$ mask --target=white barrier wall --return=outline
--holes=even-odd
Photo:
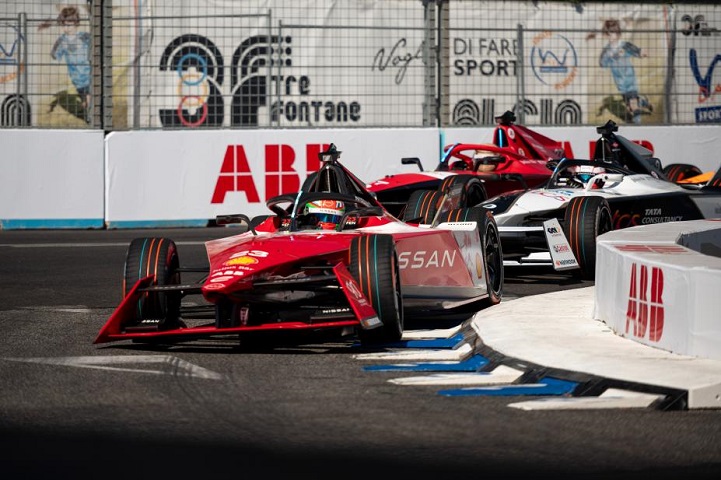
[[[369,182],[388,174],[411,171],[418,167],[400,164],[401,157],[420,157],[425,169],[432,170],[437,165],[442,145],[458,142],[490,142],[493,128],[485,127],[459,129],[331,129],[215,130],[177,131],[148,130],[110,133],[104,140],[102,131],[52,130],[0,130],[0,141],[4,148],[0,161],[0,228],[128,228],[178,226],[203,226],[218,214],[245,213],[251,216],[268,213],[264,202],[275,194],[296,191],[300,182],[316,167],[317,153],[321,146],[334,142],[342,152],[341,160],[363,180]],[[721,126],[627,127],[619,126],[619,133],[652,149],[664,164],[691,163],[704,170],[717,169],[721,147]],[[577,159],[588,155],[589,145],[599,137],[593,127],[540,127],[534,129],[565,144]]]
[[[0,144],[2,148],[0,155],[0,229],[59,228],[102,228],[104,224],[104,132],[95,130],[0,130]]]
[[[107,196],[106,219],[109,228],[160,226],[202,226],[219,214],[244,213],[251,216],[270,213],[265,204],[266,200],[283,193],[296,192],[309,173],[319,169],[318,153],[333,142],[341,152],[341,162],[362,180],[370,181],[401,167],[401,158],[411,152],[438,152],[439,138],[436,129],[368,129],[362,130],[287,130],[147,131],[112,133],[107,138]]]
[[[597,238],[597,270],[595,284],[594,318],[605,322],[619,335],[647,345],[676,353],[713,359],[721,359],[721,274],[721,258],[704,254],[699,252],[717,253],[721,251],[721,220],[696,220],[631,227],[606,233]]]

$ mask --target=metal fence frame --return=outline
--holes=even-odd
[[[423,91],[422,116],[404,125],[363,125],[367,128],[391,126],[424,127],[454,127],[465,126],[455,123],[452,114],[450,78],[451,64],[450,45],[451,34],[454,30],[449,23],[449,9],[454,0],[425,0],[420,4],[424,14],[422,59],[423,65]],[[96,0],[89,3],[89,18],[92,43],[92,100],[88,123],[88,127],[107,131],[142,128],[137,107],[133,109],[134,115],[129,126],[113,124],[116,101],[113,90],[113,24],[123,19],[113,16],[113,0]],[[524,104],[526,97],[525,86],[527,81],[524,65],[524,43],[528,36],[543,30],[531,29],[518,24],[515,32],[519,54],[515,60],[519,66],[515,85],[505,85],[511,103],[520,123],[526,123]],[[27,69],[22,69],[17,77],[16,84],[14,119],[4,122],[0,127],[28,128],[34,126],[30,124],[30,115],[21,107],[31,93],[28,86]],[[663,95],[664,115],[661,125],[675,125],[672,113],[675,102],[681,101],[674,94],[672,86],[674,48],[669,48]],[[280,39],[285,29],[292,28],[298,30],[320,28],[311,24],[277,22],[274,26],[272,11],[254,16],[267,18],[268,38],[273,31]],[[34,21],[21,11],[16,18],[0,19],[9,24],[15,23],[20,35],[27,37],[28,30]],[[20,42],[18,46],[18,57],[27,65],[27,49]],[[563,119],[546,119],[545,125],[566,124]],[[656,33],[670,34],[671,38],[682,33],[680,30],[664,30]],[[493,123],[487,114],[481,118],[481,124]],[[283,97],[283,91],[269,91],[270,96]],[[135,68],[136,85],[140,84],[140,70]],[[568,30],[548,28],[542,31],[568,32]],[[273,124],[269,119],[269,128],[288,127]],[[279,76],[283,62],[277,61]],[[272,84],[269,69],[267,83]],[[269,52],[268,64],[272,64],[272,59]],[[279,44],[275,51],[282,50]],[[666,2],[648,2],[661,4]]]

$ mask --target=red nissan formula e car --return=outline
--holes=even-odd
[[[553,171],[546,166],[549,161],[562,159],[565,154],[562,144],[520,125],[516,125],[514,112],[508,111],[496,119],[497,124],[493,133],[493,144],[481,144],[459,143],[447,146],[435,170],[424,171],[419,158],[404,158],[401,163],[417,165],[421,171],[389,175],[372,182],[367,187],[388,210],[399,218],[406,220],[416,213],[405,212],[405,206],[414,203],[410,197],[421,195],[418,191],[443,190],[447,182],[457,182],[456,175],[473,176],[479,180],[477,188],[468,190],[468,206],[508,191],[538,187],[550,178]]]
[[[96,337],[95,344],[127,340],[138,342],[171,343],[197,339],[234,336],[247,340],[255,332],[302,332],[334,329],[356,331],[362,344],[399,341],[403,335],[404,318],[473,312],[501,301],[503,282],[503,262],[498,229],[490,212],[483,208],[457,208],[460,188],[448,188],[436,217],[428,224],[406,223],[389,214],[359,179],[339,163],[339,153],[333,145],[320,155],[322,168],[306,180],[298,193],[273,198],[266,203],[272,213],[253,218],[240,214],[217,217],[217,224],[241,223],[247,226],[247,231],[205,243],[210,265],[202,269],[181,267],[175,242],[168,238],[137,238],[130,243],[124,268],[123,299]],[[195,272],[202,277],[193,283],[180,280],[188,272]],[[201,301],[186,302],[186,296],[201,296]]]

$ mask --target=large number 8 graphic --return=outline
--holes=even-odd
[[[225,109],[221,89],[224,79],[224,57],[214,43],[207,38],[199,35],[187,34],[176,38],[168,45],[163,53],[160,64],[160,71],[176,71],[178,79],[177,89],[178,105],[176,109],[160,109],[158,113],[162,126],[191,128],[204,127],[217,127],[223,125]],[[260,35],[246,39],[235,51],[232,58],[231,73],[231,91],[232,101],[230,126],[258,126],[258,108],[266,105],[268,94],[267,74],[260,71],[261,67],[272,67],[270,56],[273,52],[271,43],[279,38]]]

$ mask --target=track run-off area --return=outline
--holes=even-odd
[[[137,236],[168,236],[176,241],[183,264],[206,263],[203,241],[229,235],[225,228],[192,228],[163,230],[0,231],[0,377],[0,442],[6,478],[44,478],[51,474],[72,478],[141,478],[237,475],[273,478],[308,475],[318,478],[365,478],[372,474],[408,478],[448,478],[452,476],[551,475],[557,478],[718,478],[721,473],[721,410],[682,410],[641,407],[632,402],[610,408],[568,409],[524,409],[517,405],[540,399],[569,397],[563,383],[548,385],[546,391],[507,391],[503,394],[473,394],[467,373],[479,372],[492,356],[466,319],[441,319],[421,323],[407,318],[403,343],[372,351],[362,349],[354,336],[268,338],[252,346],[232,340],[191,342],[164,348],[132,343],[93,345],[96,334],[120,301],[123,264],[128,243]],[[539,267],[507,269],[503,303],[560,290],[584,289],[594,284]],[[529,370],[507,367],[496,372],[499,383],[512,382]],[[574,306],[559,304],[547,312],[548,316]],[[428,381],[428,377],[445,375],[446,382]],[[563,343],[564,331],[558,326],[558,342]]]

